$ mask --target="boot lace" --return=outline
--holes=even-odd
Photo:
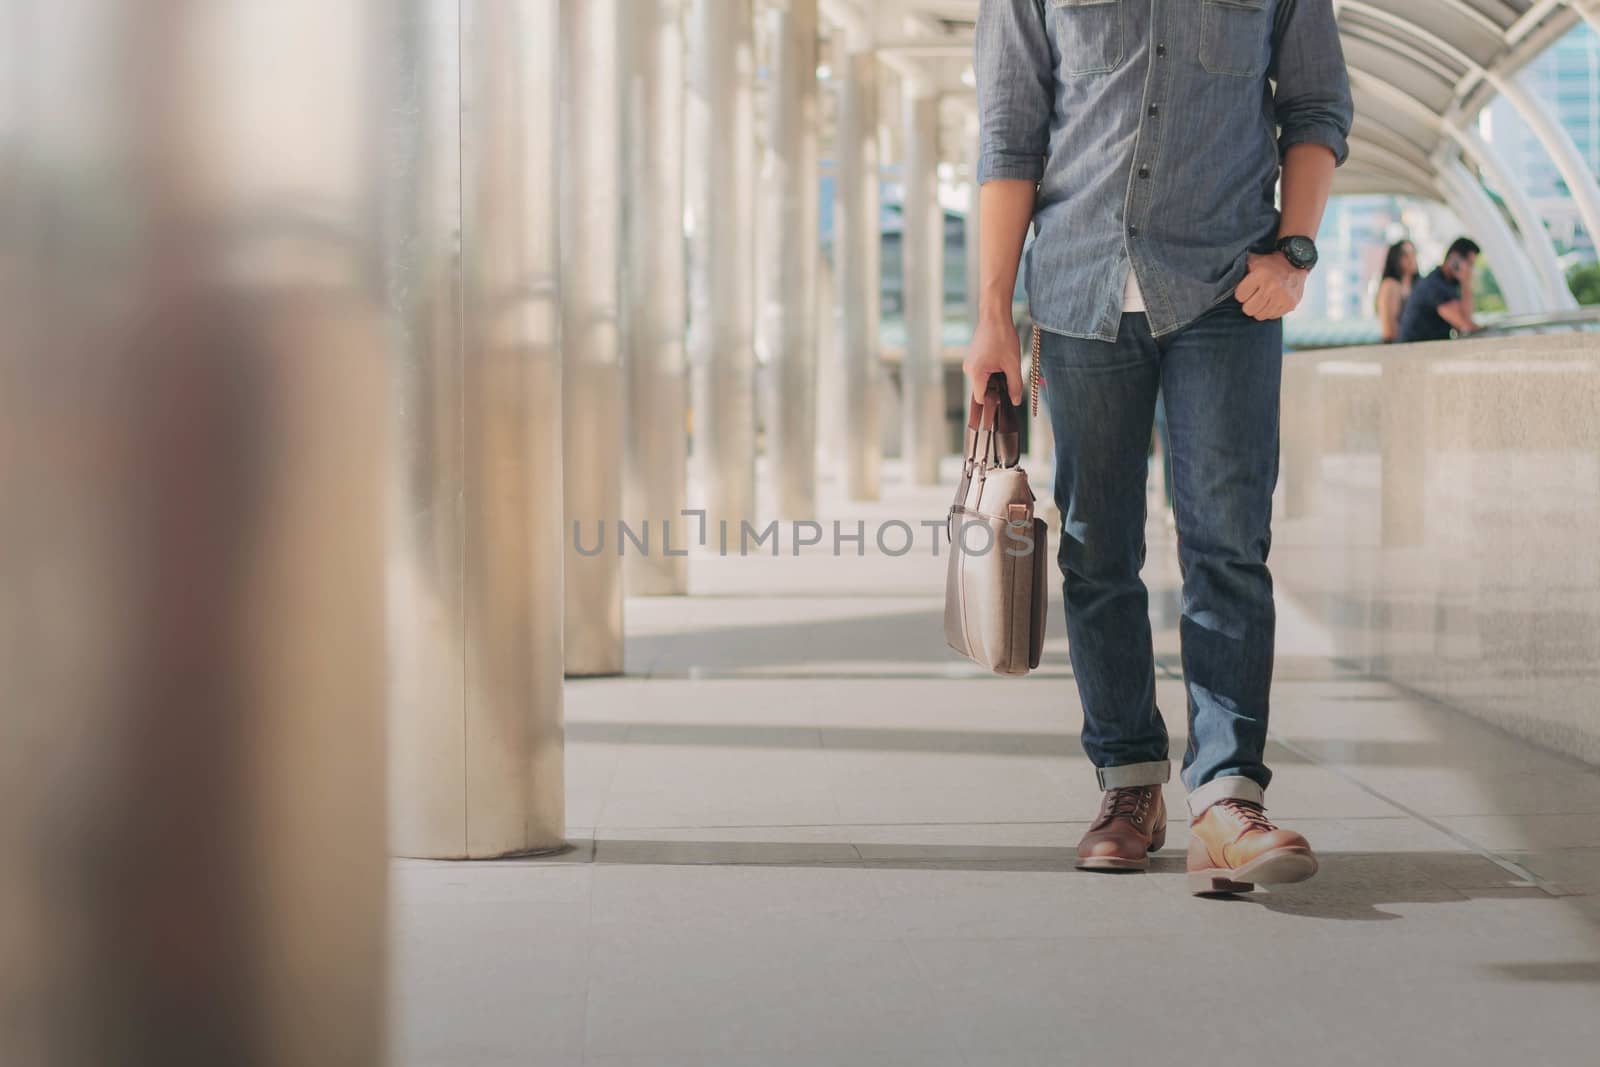
[[[1267,818],[1263,807],[1252,802],[1234,798],[1226,798],[1218,801],[1218,805],[1245,824],[1246,830],[1251,831],[1257,830],[1265,832],[1270,832],[1278,828]]]
[[[1107,820],[1122,817],[1129,818],[1137,825],[1142,825],[1151,800],[1152,792],[1148,787],[1116,787],[1106,791],[1103,803],[1102,818]]]

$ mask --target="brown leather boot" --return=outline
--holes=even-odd
[[[1224,798],[1207,807],[1201,815],[1191,821],[1191,839],[1187,860],[1189,890],[1196,895],[1223,894],[1252,891],[1256,884],[1277,884],[1297,882],[1311,877],[1318,869],[1317,859],[1303,835],[1277,827],[1268,820],[1261,805],[1237,798]]]
[[[1148,853],[1162,848],[1166,835],[1166,814],[1161,785],[1117,787],[1105,791],[1097,817],[1078,844],[1078,869],[1120,871],[1148,869]]]

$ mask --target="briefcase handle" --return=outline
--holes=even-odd
[[[982,402],[975,398],[970,399],[966,457],[968,466],[981,460],[981,466],[1015,466],[1019,459],[1018,422],[1017,408],[1011,400],[1004,373],[996,372],[990,375]]]

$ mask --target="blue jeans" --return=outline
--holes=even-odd
[[[1167,729],[1156,703],[1151,626],[1144,583],[1147,458],[1158,388],[1163,397],[1169,434],[1182,596],[1180,633],[1190,735],[1181,770],[1193,815],[1224,795],[1260,801],[1271,774],[1264,762],[1276,613],[1268,567],[1272,495],[1278,472],[1282,321],[1256,321],[1231,293],[1181,329],[1154,340],[1144,313],[1123,313],[1116,342],[1041,333],[1041,371],[1056,444],[1055,498],[1063,518],[1058,554],[1071,659],[1084,713],[1082,743],[1104,787],[1163,783],[1170,775]]]

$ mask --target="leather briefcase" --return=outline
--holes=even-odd
[[[1035,514],[1035,498],[1019,456],[1017,416],[1002,373],[990,377],[983,403],[971,401],[961,479],[946,524],[950,542],[945,609],[945,633],[948,646],[997,675],[1024,675],[1040,663],[1046,619],[1046,580],[1049,562],[1047,522]],[[1034,392],[1037,405],[1037,358],[1035,354]]]

